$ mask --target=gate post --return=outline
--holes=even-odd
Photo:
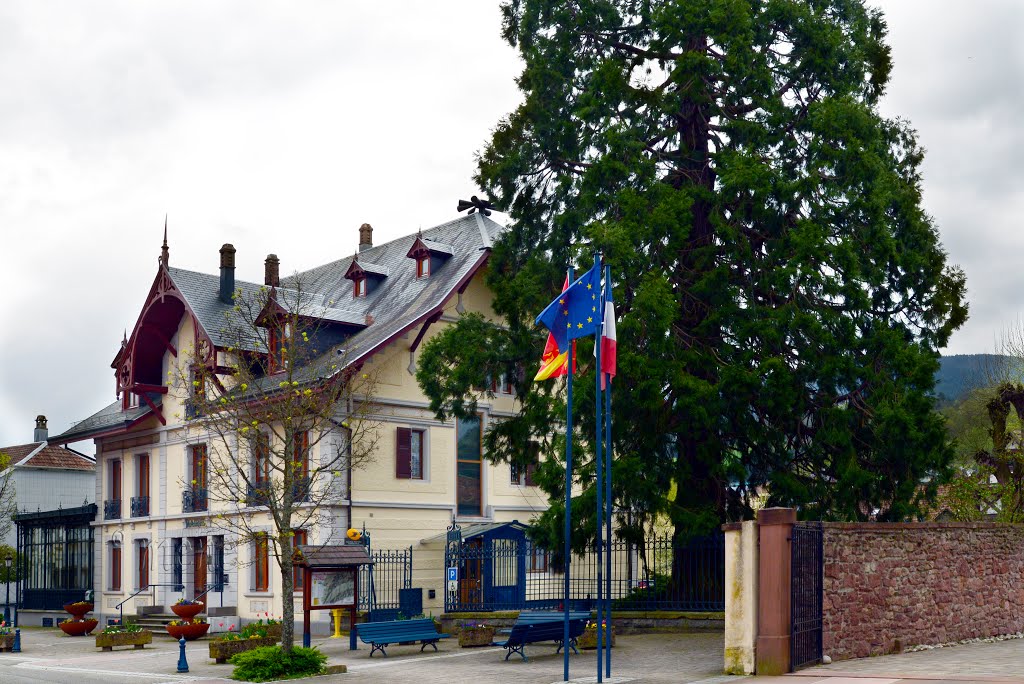
[[[724,670],[726,674],[751,675],[755,673],[755,663],[758,611],[758,531],[757,522],[750,520],[739,523],[730,523],[723,525],[725,541],[725,624]]]
[[[759,533],[758,606],[758,623],[756,657],[756,671],[758,675],[780,675],[790,672],[791,608],[791,543],[792,531],[796,521],[796,510],[787,508],[769,508],[758,511],[757,517]]]

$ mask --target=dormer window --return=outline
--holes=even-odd
[[[354,257],[343,277],[353,281],[353,298],[367,297],[388,275],[387,267],[369,263],[361,263]]]
[[[269,372],[274,373],[286,370],[288,366],[288,353],[287,349],[291,336],[291,331],[290,324],[283,322],[279,322],[275,325],[272,325],[269,329],[269,338],[268,342],[269,354]]]
[[[450,246],[428,239],[418,235],[409,250],[406,256],[416,260],[416,278],[425,278],[442,266],[448,258],[452,256],[454,250]]]

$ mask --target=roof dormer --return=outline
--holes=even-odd
[[[416,278],[427,278],[432,272],[436,272],[454,253],[453,248],[449,245],[425,238],[418,234],[406,256],[416,260]]]
[[[377,288],[390,273],[387,267],[365,262],[359,262],[358,258],[354,257],[343,278],[353,280],[353,298],[365,297]]]

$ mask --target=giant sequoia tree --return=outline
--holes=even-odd
[[[751,496],[767,494],[771,504],[800,505],[809,517],[896,520],[912,515],[926,477],[944,472],[952,456],[930,396],[939,348],[967,317],[964,275],[948,264],[934,225],[921,207],[920,148],[908,124],[880,116],[877,105],[892,67],[882,16],[859,0],[508,0],[503,34],[526,62],[519,82],[525,102],[498,125],[479,159],[478,182],[510,216],[510,229],[494,251],[488,278],[504,328],[470,317],[425,347],[419,378],[440,415],[469,413],[485,376],[515,370],[522,412],[487,433],[489,457],[517,462],[528,439],[540,440],[550,458],[560,458],[561,383],[531,383],[544,339],[532,320],[562,284],[566,262],[588,267],[595,249],[612,265],[618,314],[619,369],[614,398],[616,504],[630,534],[656,514],[667,514],[680,537],[750,513]],[[593,379],[589,347],[581,343],[577,404],[580,450],[593,432]],[[555,503],[538,534],[558,534],[560,486],[556,461],[540,473]],[[589,461],[584,457],[578,475],[584,503],[591,500]],[[582,544],[592,506],[574,506]]]

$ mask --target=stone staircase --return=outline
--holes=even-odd
[[[178,616],[172,613],[161,613],[155,614],[136,615],[125,620],[139,625],[141,628],[151,630],[156,638],[160,636],[171,638],[165,629],[165,625],[173,620],[179,619]],[[204,614],[199,617],[206,617]]]

